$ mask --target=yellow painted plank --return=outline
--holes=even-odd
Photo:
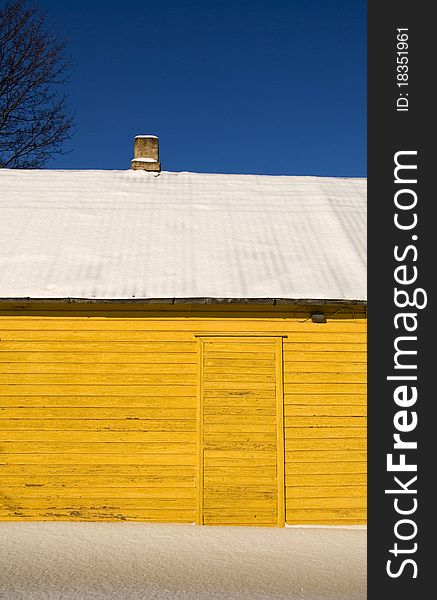
[[[235,523],[229,522],[216,522],[212,519],[208,519],[208,521],[204,523],[207,526],[224,526],[224,525],[240,527],[266,527],[273,528],[278,527],[277,522],[273,520],[269,522],[254,521],[252,522],[239,522]]]
[[[66,454],[113,454],[117,455],[138,454],[144,453],[145,455],[156,454],[176,454],[181,456],[194,455],[196,446],[194,442],[188,443],[174,441],[152,442],[91,442],[87,440],[78,440],[73,442],[57,441],[48,442],[45,437],[31,441],[1,441],[1,447],[0,462],[7,459],[10,454],[53,454],[59,455]]]
[[[213,381],[223,376],[234,376],[238,374],[246,379],[250,379],[253,377],[271,376],[265,380],[267,381],[271,381],[272,374],[274,374],[274,370],[270,363],[272,361],[263,361],[260,366],[247,367],[237,366],[235,365],[235,361],[229,360],[227,364],[223,364],[219,367],[214,367],[204,368],[203,372],[206,380],[211,380]],[[225,363],[225,361],[216,361],[218,362]],[[243,361],[237,361],[241,363]]]
[[[0,327],[3,323],[5,328],[17,330],[25,324],[25,328],[34,328],[43,322],[47,331],[60,326],[60,322],[67,321],[72,329],[81,328],[97,330],[105,323],[113,330],[122,330],[126,328],[126,323],[130,322],[133,328],[138,330],[151,328],[160,329],[181,324],[181,328],[189,330],[193,325],[197,334],[220,334],[225,336],[239,332],[243,334],[248,331],[272,334],[277,331],[283,333],[285,324],[294,331],[348,331],[365,330],[367,322],[365,314],[356,314],[354,318],[345,314],[334,318],[328,314],[326,306],[322,308],[328,318],[324,325],[311,323],[311,312],[318,309],[313,307],[310,312],[297,306],[280,309],[276,305],[269,308],[259,305],[249,310],[242,311],[236,303],[232,306],[200,307],[200,311],[191,306],[188,310],[169,305],[152,309],[146,306],[129,311],[126,307],[118,311],[101,309],[97,311],[72,309],[72,305],[61,310],[52,309],[40,311],[22,309],[12,312],[0,309]],[[232,323],[228,320],[231,312]]]
[[[262,367],[262,365],[271,363],[274,358],[274,350],[271,348],[267,351],[249,350],[244,346],[233,351],[213,350],[208,351],[207,359],[222,361],[229,364],[235,361],[241,362],[246,361],[257,361]]]
[[[251,511],[271,511],[274,515],[276,512],[276,497],[270,498],[259,498],[249,499],[244,496],[240,497],[217,498],[207,497],[204,498],[204,510],[206,514],[215,510],[217,515],[221,515],[225,511],[227,512],[232,510],[237,511],[241,510],[242,512]]]
[[[76,490],[80,493],[84,493],[92,486],[107,489],[109,494],[122,488],[128,490],[142,489],[159,490],[186,488],[190,490],[195,490],[195,477],[193,472],[188,475],[184,475],[165,472],[161,468],[161,477],[154,474],[144,475],[140,474],[128,475],[120,475],[118,471],[113,470],[113,474],[105,473],[94,473],[90,476],[87,471],[80,475],[63,474],[43,473],[36,474],[26,473],[2,475],[2,486],[7,487],[24,487],[30,490],[40,490],[39,494],[44,495],[45,490]]]
[[[92,419],[139,420],[142,422],[170,420],[193,421],[196,417],[196,409],[192,408],[103,408],[96,407],[82,408],[51,408],[46,407],[32,408],[22,407],[20,408],[0,408],[0,419],[1,425],[11,419]]]
[[[71,362],[53,362],[49,359],[48,362],[0,362],[0,374],[14,374],[14,379],[13,383],[24,382],[26,381],[16,378],[21,376],[30,374],[34,376],[38,374],[66,374],[69,378],[73,375],[86,375],[94,377],[110,375],[123,378],[127,376],[132,377],[148,375],[152,375],[189,376],[195,377],[197,370],[194,364],[190,364],[159,363],[155,356],[155,363],[133,364],[117,364],[117,362],[107,363],[99,363],[95,364],[89,359],[88,363],[69,361]]]
[[[336,427],[328,427],[314,426],[314,424],[311,420],[310,424],[305,427],[287,427],[285,430],[285,440],[304,439],[337,439],[356,438],[365,439],[367,436],[367,431],[365,425],[353,426],[344,426],[340,425]]]
[[[311,417],[297,416],[289,417],[285,416],[285,428],[316,427],[334,427],[338,428],[345,427],[366,427],[366,418],[362,417],[324,416]]]
[[[335,461],[325,462],[320,461],[313,463],[308,462],[302,463],[286,463],[285,470],[287,476],[291,476],[303,474],[338,474],[342,473],[355,474],[361,474],[366,473],[366,462],[360,461],[343,461],[333,462]]]
[[[53,302],[36,305],[33,301],[32,304],[12,306],[1,303],[0,308],[0,320],[9,323],[25,320],[31,323],[40,321],[53,322],[60,320],[67,320],[72,323],[85,322],[92,324],[109,320],[114,326],[119,322],[130,320],[141,328],[142,323],[160,320],[176,321],[183,320],[200,320],[211,322],[217,319],[223,321],[232,312],[233,319],[244,321],[281,321],[286,319],[297,326],[304,325],[315,328],[337,327],[349,324],[353,325],[366,324],[366,307],[356,306],[351,310],[340,309],[327,305],[298,305],[294,304],[284,305],[252,304],[244,305],[235,303],[231,306],[227,304],[194,305],[184,304],[172,305],[168,303],[162,304],[110,304],[102,302],[94,304],[63,303],[56,306]],[[311,323],[311,312],[322,310],[328,319],[323,325]]]
[[[113,342],[109,340],[105,342],[97,341],[88,341],[90,342],[76,341],[65,342],[59,341],[0,341],[0,351],[39,352],[48,352],[52,353],[58,351],[65,353],[73,353],[87,351],[92,352],[135,353],[144,352],[148,353],[155,352],[195,352],[196,348],[196,343],[194,337],[192,341],[167,341],[117,342]]]
[[[0,521],[9,522],[38,522],[42,521],[53,522],[128,522],[155,523],[170,523],[195,524],[195,518],[190,516],[185,518],[181,517],[170,517],[166,512],[166,518],[159,517],[149,518],[144,518],[142,511],[131,511],[122,515],[115,516],[109,513],[105,514],[99,513],[98,515],[77,513],[75,510],[73,515],[69,513],[51,512],[44,513],[34,516],[24,515],[23,512],[19,512],[14,516],[8,515],[4,516],[0,515]]]
[[[192,316],[188,319],[183,316],[168,316],[164,318],[155,317],[130,319],[126,318],[111,318],[110,323],[106,317],[75,317],[67,316],[63,318],[26,317],[22,318],[0,317],[0,328],[7,333],[19,333],[23,331],[46,333],[65,332],[65,324],[67,319],[70,329],[78,332],[103,333],[133,332],[168,331],[193,332],[198,333],[203,331],[225,333],[231,329],[233,333],[258,333],[262,336],[265,331],[283,333],[285,329],[290,332],[302,332],[313,334],[336,332],[345,333],[366,332],[366,324],[363,320],[355,322],[343,319],[329,321],[321,327],[309,321],[300,323],[298,319],[288,318],[284,324],[284,317],[271,315],[258,317],[249,315],[245,318],[233,318],[231,326],[226,313],[219,315],[211,316],[206,319],[199,316]],[[67,311],[63,314],[71,315],[71,311]]]
[[[251,510],[241,511],[221,509],[219,514],[216,510],[209,510],[205,510],[204,516],[205,520],[205,524],[209,523],[224,524],[240,524],[275,523],[277,518],[275,510]]]
[[[72,510],[85,511],[89,510],[94,511],[105,511],[144,510],[145,512],[152,511],[156,514],[160,510],[164,511],[169,509],[178,510],[194,510],[194,502],[192,498],[172,498],[168,499],[152,498],[94,498],[71,498],[59,497],[61,498],[45,497],[34,498],[28,497],[14,497],[3,499],[1,508],[5,509],[7,507],[11,510],[56,510],[67,511]]]
[[[204,414],[208,423],[210,416],[215,415],[244,415],[248,418],[255,416],[270,416],[274,418],[276,414],[275,406],[271,406],[248,405],[236,407],[236,406],[214,406],[209,405],[204,407]]]
[[[5,521],[103,521],[128,521],[193,523],[195,518],[193,510],[170,509],[162,510],[143,509],[137,510],[120,509],[117,511],[113,511],[104,509],[100,510],[89,510],[83,511],[54,509],[40,510],[33,509],[9,511],[0,509],[0,520]]]
[[[287,510],[287,523],[289,519],[295,521],[299,521],[302,523],[310,523],[310,520],[322,521],[327,522],[338,519],[366,520],[366,510],[352,508],[336,509],[332,508],[330,509],[315,509]]]
[[[293,393],[300,394],[320,394],[324,393],[331,394],[342,394],[346,393],[366,394],[366,384],[354,383],[319,383],[316,382],[312,383],[284,383],[284,393],[289,394]]]
[[[221,330],[216,332],[207,332],[195,334],[197,337],[203,340],[204,344],[205,358],[210,350],[216,350],[215,346],[220,346],[225,345],[238,350],[241,347],[251,346],[268,348],[275,345],[276,337],[276,333],[269,330],[268,323],[270,321],[266,320],[260,331],[254,331],[253,326],[247,327],[249,322],[246,322],[245,328],[241,330],[236,330],[231,327],[231,332],[225,333],[229,328],[230,323],[226,324],[222,320]],[[253,321],[249,324],[252,325]]]
[[[4,351],[0,342],[0,363],[12,363],[24,366],[28,363],[38,365],[42,368],[59,365],[83,364],[83,368],[104,368],[103,365],[116,365],[120,368],[133,369],[143,368],[153,369],[154,365],[158,367],[168,365],[170,370],[172,365],[190,365],[195,366],[195,354],[192,348],[184,352],[173,351],[174,344],[168,344],[159,351],[148,352],[144,351],[137,352],[125,351],[116,352],[111,350],[111,345],[107,346],[106,350],[95,352],[84,349],[73,352],[63,351],[61,347],[58,351],[49,350],[45,351]]]
[[[275,433],[263,431],[257,432],[251,432],[250,434],[241,431],[231,432],[226,429],[217,433],[205,433],[204,438],[205,443],[210,443],[227,442],[231,443],[238,442],[276,443],[276,437]]]
[[[275,391],[275,382],[268,383],[264,382],[254,382],[250,379],[246,379],[241,378],[241,381],[236,382],[218,381],[213,382],[205,380],[203,384],[205,393],[215,390],[223,390],[232,392],[236,392],[239,390],[245,391],[250,390],[262,390],[262,393]]]
[[[367,481],[366,472],[360,473],[327,473],[311,474],[297,473],[294,475],[290,474],[286,475],[286,484],[287,494],[289,488],[300,488],[308,485],[309,491],[313,486],[318,487],[326,487],[328,491],[330,487],[349,485],[351,486],[366,485]]]
[[[284,363],[284,375],[290,374],[311,373],[323,374],[332,373],[366,373],[367,369],[366,361],[364,359],[360,362],[347,360],[337,361],[319,361],[311,360],[303,361],[289,360]]]
[[[247,358],[234,359],[233,356],[227,359],[213,358],[209,358],[210,352],[207,358],[204,359],[204,373],[222,373],[225,369],[225,373],[229,369],[236,369],[244,371],[246,373],[258,373],[271,372],[275,365],[275,361],[273,359]]]
[[[209,399],[215,400],[223,398],[258,399],[268,399],[274,402],[276,395],[276,389],[268,390],[262,388],[258,389],[235,389],[233,386],[228,389],[209,389],[203,390],[203,397],[208,404]]]
[[[299,405],[286,405],[284,408],[284,413],[286,417],[313,417],[317,418],[321,416],[325,417],[330,416],[349,416],[353,417],[360,416],[366,416],[367,412],[367,406],[355,404],[351,405],[325,405],[320,406],[318,405],[311,405],[307,406]]]
[[[118,420],[114,419],[108,420],[94,419],[22,419],[0,419],[0,431],[34,430],[81,431],[103,431],[107,430],[118,431],[130,431],[134,430],[145,431],[159,431],[163,432],[178,431],[195,431],[196,425],[195,420],[149,420],[127,419]]]
[[[47,499],[53,499],[54,503],[58,499],[77,499],[86,500],[89,504],[90,500],[99,499],[109,500],[116,499],[159,499],[166,500],[182,498],[191,500],[192,504],[194,502],[195,494],[194,486],[188,487],[134,487],[133,485],[127,488],[123,487],[92,487],[89,483],[84,487],[84,481],[81,488],[73,487],[53,487],[48,484],[35,486],[22,484],[14,487],[1,487],[1,496],[7,501],[16,502],[16,499],[21,499],[30,498],[37,499],[42,498]]]
[[[205,414],[204,421],[205,426],[218,425],[222,425],[223,432],[230,431],[227,427],[229,425],[239,425],[243,427],[247,425],[257,427],[260,425],[270,426],[271,425],[275,425],[275,419],[272,419],[271,416],[261,416],[253,415],[253,418],[247,419],[243,413],[243,415],[237,414],[231,414],[227,413],[222,415],[210,414]],[[244,429],[239,430],[243,433]],[[266,432],[270,430],[266,430]]]
[[[9,378],[13,383],[30,381],[38,374],[46,375],[67,374],[70,380],[75,380],[73,376],[77,375],[79,380],[86,379],[86,375],[96,376],[98,382],[98,377],[111,375],[122,376],[128,380],[133,377],[142,376],[153,374],[174,376],[179,374],[192,375],[197,371],[193,364],[161,364],[156,357],[156,363],[120,365],[115,362],[93,365],[89,358],[89,365],[75,362],[77,357],[73,354],[69,354],[70,362],[57,363],[46,357],[47,364],[42,364],[38,362],[0,362],[0,370],[2,374],[2,382],[7,383]],[[340,367],[335,363],[330,363],[334,366],[326,373],[315,371],[318,366],[306,372],[302,369],[298,371],[285,371],[285,382],[332,382],[339,381],[345,383],[349,381],[358,383],[365,382],[365,365],[356,365],[356,373],[349,373],[350,365],[345,364]],[[206,370],[206,381],[215,381],[218,376],[224,381],[235,381],[246,380],[266,382],[272,381],[272,371],[270,367],[253,367],[245,369],[239,368],[237,373],[229,372],[234,368],[233,361],[229,361],[229,366]],[[21,375],[21,379],[15,376],[11,378],[7,373]],[[172,357],[165,355],[159,355],[167,359]],[[61,382],[62,378],[57,376],[56,381]],[[299,381],[304,375],[306,380]],[[264,361],[262,365],[271,361]],[[46,356],[39,355],[41,359]]]
[[[324,497],[312,498],[297,498],[287,499],[286,504],[286,510],[292,511],[299,510],[304,510],[351,509],[361,509],[365,510],[367,506],[366,495],[359,497],[355,496],[351,497],[342,497],[328,498]]]
[[[262,468],[256,464],[252,466],[247,466],[247,464],[254,464],[247,462],[245,467],[239,465],[235,466],[231,464],[219,465],[209,464],[208,469],[205,469],[205,476],[210,480],[227,476],[232,476],[234,475],[242,478],[244,477],[256,483],[258,476],[275,478],[276,474],[276,470],[275,465],[263,465]]]
[[[238,486],[250,486],[251,484],[269,486],[270,489],[276,488],[277,481],[275,477],[259,475],[255,478],[249,478],[245,475],[234,474],[210,477],[207,475],[204,476],[204,481],[205,487],[214,487],[223,485],[228,487],[233,485]]]
[[[0,396],[18,395],[27,396],[32,394],[40,396],[48,394],[53,395],[64,395],[68,396],[75,395],[108,395],[112,396],[116,395],[165,396],[195,396],[196,387],[193,385],[183,385],[179,384],[154,386],[155,385],[114,385],[110,386],[106,385],[58,385],[54,384],[50,385],[15,385],[12,384],[8,385],[0,385]]]
[[[276,442],[275,435],[273,432],[270,436],[273,438],[270,442],[260,441],[252,434],[240,437],[243,439],[235,440],[229,439],[220,434],[217,436],[219,440],[211,439],[206,439],[204,442],[205,449],[216,450],[223,450],[227,451],[236,450],[251,450],[268,451],[276,449]]]
[[[180,466],[178,465],[195,467],[196,463],[195,453],[136,453],[115,454],[113,453],[100,453],[92,452],[89,448],[87,452],[79,453],[57,453],[56,450],[51,453],[2,453],[0,457],[0,466],[7,465],[63,465],[67,466],[74,465],[113,465],[114,469],[119,465],[129,465],[141,467],[146,467],[160,465],[162,468]]]
[[[68,407],[64,408],[56,407],[46,407],[30,408],[26,407],[12,408],[0,408],[0,421],[6,421],[10,419],[56,419],[60,420],[64,419],[68,420],[81,419],[89,420],[93,419],[98,420],[130,420],[151,421],[156,420],[160,421],[169,420],[195,420],[196,416],[196,412],[195,408],[183,408],[179,409],[169,408],[125,408],[121,407],[117,408],[113,407],[108,408],[96,407],[91,406],[87,408],[82,408]]]
[[[367,441],[365,437],[361,438],[355,438],[347,437],[345,438],[336,438],[332,439],[328,438],[301,438],[287,439],[285,445],[286,451],[318,451],[341,450],[360,450],[365,451],[367,445]]]
[[[367,461],[367,454],[365,450],[349,450],[337,449],[335,450],[305,450],[301,451],[297,450],[286,450],[285,455],[286,464],[290,465],[298,463],[299,464],[305,463],[318,464],[327,462],[348,461]]]
[[[274,500],[277,494],[276,490],[257,484],[241,486],[227,486],[209,487],[205,490],[204,495],[205,498],[218,499],[224,499],[237,498],[257,499],[257,498]]]
[[[271,369],[269,373],[259,374],[255,374],[247,373],[245,370],[239,369],[232,373],[226,373],[222,371],[221,373],[214,373],[204,372],[204,381],[205,389],[216,388],[216,384],[223,384],[223,387],[234,387],[235,384],[250,384],[251,388],[253,383],[270,384],[275,384],[275,375]],[[266,389],[272,389],[270,387]]]
[[[59,395],[29,396],[4,396],[0,397],[0,404],[3,408],[12,407],[24,407],[28,408],[49,407],[82,408],[99,407],[108,409],[112,407],[118,409],[122,407],[130,408],[157,409],[196,409],[196,401],[195,396],[108,396],[95,394],[94,396],[84,396],[80,395],[72,396]]]
[[[351,405],[356,404],[363,405],[367,404],[367,398],[366,394],[353,393],[345,394],[326,394],[321,393],[317,394],[299,394],[289,393],[284,395],[284,405],[302,405],[306,406],[311,405],[330,405],[334,406],[343,405]]]
[[[339,352],[344,353],[366,353],[366,345],[365,341],[338,341],[326,339],[322,341],[312,341],[307,339],[303,341],[292,341],[284,342],[284,356],[286,360],[295,360],[297,356],[304,354],[308,356],[323,355],[323,356],[331,351],[334,355]]]
[[[231,410],[239,408],[243,411],[248,408],[268,408],[272,407],[275,408],[275,398],[271,397],[249,396],[240,394],[231,396],[225,395],[216,397],[204,396],[204,402],[205,410],[209,410],[215,407],[217,407]]]
[[[194,466],[183,465],[177,466],[167,466],[164,468],[160,465],[128,464],[122,464],[118,465],[110,464],[94,464],[68,465],[47,463],[45,464],[14,464],[6,465],[0,464],[0,476],[5,478],[10,477],[36,477],[43,476],[48,477],[61,475],[65,478],[64,482],[67,486],[69,477],[83,477],[87,475],[92,478],[99,476],[103,476],[108,477],[108,483],[110,483],[114,477],[121,476],[125,477],[129,476],[142,478],[149,477],[156,477],[159,479],[166,477],[170,477],[174,479],[180,476],[194,476]]]
[[[241,456],[235,451],[236,457],[230,457],[216,456],[214,451],[212,451],[207,455],[205,455],[204,460],[205,469],[208,469],[212,467],[231,466],[237,468],[241,467],[244,468],[249,465],[253,468],[264,471],[264,467],[276,467],[276,454],[268,455],[268,452],[264,453],[258,452],[258,454],[264,454],[266,455],[247,457]],[[245,454],[243,451],[241,454]]]
[[[365,497],[367,494],[367,487],[364,485],[344,485],[340,486],[336,486],[288,487],[286,489],[286,499],[292,501],[295,499],[319,498],[324,499],[361,497]]]
[[[205,355],[209,358],[224,358],[223,354],[230,357],[235,356],[236,359],[240,359],[242,354],[243,355],[248,353],[257,355],[259,352],[263,357],[271,360],[274,356],[274,345],[271,341],[265,342],[259,340],[256,342],[247,342],[243,344],[240,344],[233,341],[225,342],[205,343]]]
[[[335,329],[330,329],[322,331],[316,327],[310,331],[295,331],[291,333],[289,337],[284,340],[284,350],[286,351],[290,345],[301,342],[322,343],[332,343],[334,344],[343,342],[350,343],[366,343],[366,335],[364,327],[361,331],[339,332],[335,331]]]
[[[224,431],[228,433],[249,433],[251,434],[261,432],[276,432],[276,425],[266,418],[267,419],[257,418],[256,424],[246,419],[245,422],[234,420],[238,418],[230,419],[230,417],[226,417],[226,420],[222,423],[213,423],[209,422],[205,423],[204,428],[205,434],[214,433],[220,433]]]
[[[0,430],[0,443],[24,441],[33,443],[42,441],[46,443],[57,442],[63,442],[68,443],[72,442],[95,443],[136,443],[154,446],[161,443],[195,443],[196,439],[196,433],[194,429],[190,431],[121,431],[116,429],[112,430],[109,428],[98,431],[93,431],[87,430],[85,434],[83,430],[50,430],[33,428],[30,430]]]
[[[331,525],[367,525],[367,518],[360,519],[354,518],[347,519],[335,518],[330,518],[328,522],[326,519],[314,519],[306,518],[304,523],[300,520],[287,519],[287,525],[291,526],[304,524],[306,525],[316,525],[320,526]]]
[[[350,363],[366,364],[367,358],[367,354],[365,345],[358,351],[348,351],[346,344],[343,350],[332,351],[334,350],[327,348],[323,351],[318,351],[311,345],[312,349],[303,351],[298,344],[289,347],[284,353],[284,367],[288,370],[293,370],[293,365],[308,364],[316,364],[321,363],[329,365],[335,364],[333,366],[335,370],[335,365],[346,365]],[[303,370],[298,368],[295,370]]]
[[[313,384],[313,383],[318,384],[323,383],[330,384],[334,383],[347,384],[351,383],[356,384],[361,384],[366,383],[367,378],[365,373],[351,373],[343,372],[337,373],[333,372],[323,373],[296,373],[284,372],[284,384],[300,384],[304,383]]]
[[[106,327],[96,331],[84,329],[76,330],[67,328],[56,330],[45,330],[33,329],[12,330],[2,329],[2,342],[33,342],[37,343],[42,342],[48,342],[52,344],[68,343],[80,343],[86,346],[90,343],[115,343],[144,342],[148,343],[153,342],[192,342],[194,333],[191,331],[180,331],[180,324],[176,327],[161,331],[157,330],[152,324],[152,329],[145,331],[136,331],[132,327],[122,331],[115,331],[110,329],[111,326],[107,324]]]
[[[181,373],[143,374],[139,373],[135,374],[118,373],[108,374],[94,374],[90,373],[80,374],[72,373],[66,374],[34,373],[28,374],[22,373],[20,374],[0,374],[0,386],[4,384],[37,385],[55,386],[70,385],[100,386],[121,385],[150,385],[154,386],[165,385],[185,385],[194,386],[196,381],[195,374]]]

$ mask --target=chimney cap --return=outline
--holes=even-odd
[[[148,134],[146,135],[136,135],[134,141],[134,157],[131,163],[132,169],[137,170],[154,171],[160,172],[161,168],[161,165],[159,161],[159,140],[157,136]]]

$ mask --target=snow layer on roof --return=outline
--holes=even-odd
[[[131,162],[137,161],[135,162],[138,162],[157,163],[158,161],[157,159],[144,157],[138,157],[133,159],[132,160]]]
[[[94,298],[98,299],[167,298],[267,298],[365,300],[366,296],[366,180],[310,177],[207,174],[186,172],[102,171],[4,170],[0,171],[0,298]]]

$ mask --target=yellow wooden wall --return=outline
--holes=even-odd
[[[365,522],[366,470],[366,311],[361,306],[299,307],[291,305],[188,305],[5,303],[0,306],[0,520],[125,520],[191,522],[196,520],[196,466],[198,459],[196,417],[199,375],[197,335],[207,332],[271,332],[286,335],[283,342],[283,367],[286,521],[290,524],[357,524]],[[321,308],[329,318],[326,324],[312,324],[310,312]],[[238,442],[239,432],[230,431],[226,438]],[[272,433],[259,434],[268,444]]]

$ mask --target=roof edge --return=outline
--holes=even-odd
[[[283,178],[316,179],[329,180],[363,181],[367,182],[369,176],[327,175],[312,174],[268,173],[227,172],[209,171],[199,171],[181,170],[177,171],[161,170],[159,176],[166,174],[181,175],[179,174],[200,175],[223,176],[271,177]],[[37,173],[132,173],[132,168],[118,169],[41,169],[36,168],[32,169],[24,169],[0,168],[0,173],[5,172],[13,173],[18,176],[28,172]],[[153,173],[152,177],[158,177],[158,173]]]
[[[5,303],[19,302],[34,303],[45,303],[56,302],[76,304],[77,303],[109,303],[118,304],[122,303],[135,304],[199,304],[203,305],[220,304],[263,304],[272,305],[291,304],[308,305],[312,304],[321,305],[327,304],[342,305],[358,305],[367,306],[367,300],[359,299],[337,299],[303,298],[224,298],[204,297],[182,298],[121,298],[117,299],[113,298],[109,299],[105,298],[75,298],[71,297],[51,298],[39,298],[19,297],[17,298],[0,298],[0,302]]]

